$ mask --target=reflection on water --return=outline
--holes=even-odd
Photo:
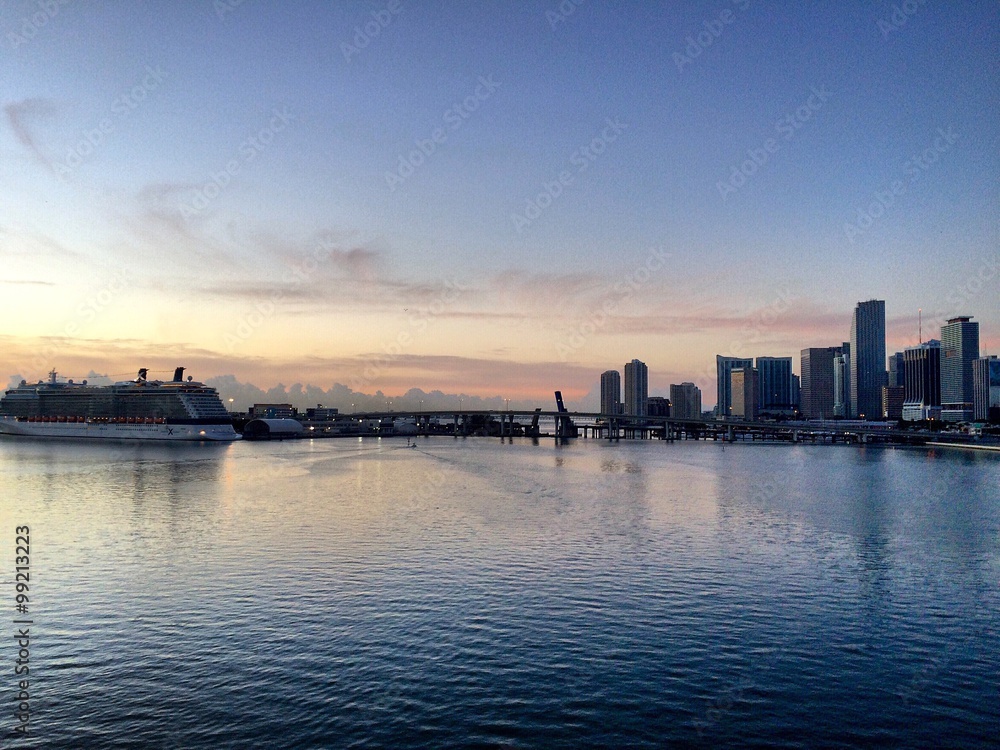
[[[892,450],[836,446],[719,446],[700,443],[419,439],[414,449],[392,440],[336,440],[194,446],[0,441],[0,520],[4,529],[30,523],[39,675],[34,729],[55,747],[252,747],[278,735],[287,747],[497,745],[554,747],[697,744],[930,744],[941,735],[960,745],[983,744],[998,720],[1000,515],[1000,459],[957,451]]]

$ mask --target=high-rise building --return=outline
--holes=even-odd
[[[826,347],[822,348],[809,348],[801,350],[800,412],[804,419],[830,419],[833,415],[834,398],[833,375],[834,371],[833,360],[840,347]]]
[[[894,387],[905,386],[905,361],[903,352],[896,352],[889,356],[888,365],[888,385]]]
[[[987,421],[1000,424],[1000,359],[995,355],[974,360],[974,420],[979,421]]]
[[[902,418],[908,421],[916,421],[940,418],[941,408],[940,353],[940,341],[931,340],[916,347],[907,348],[904,352],[905,378],[905,393]]]
[[[801,409],[801,383],[799,375],[793,374],[792,377],[792,388],[793,408],[796,413],[799,413]]]
[[[725,417],[731,416],[732,397],[731,390],[731,371],[736,368],[753,367],[753,359],[739,358],[717,355],[717,397],[716,416]]]
[[[614,415],[621,413],[621,377],[619,372],[615,370],[608,370],[601,374],[601,401],[600,409],[601,413]]]
[[[758,408],[759,414],[782,415],[791,416],[794,412],[792,389],[792,357],[757,357],[756,362],[756,368],[758,372]]]
[[[902,386],[883,386],[882,393],[882,414],[883,418],[891,420],[898,420],[902,418],[902,414],[905,395],[905,388]]]
[[[852,317],[850,344],[850,416],[864,419],[881,419],[881,389],[886,383],[885,320],[885,302],[881,300],[869,300],[857,304]]]
[[[979,356],[979,322],[973,322],[968,315],[949,319],[946,325],[941,328],[941,394],[942,420],[955,422],[970,421],[973,416],[973,383],[972,364]]]
[[[750,366],[743,368],[736,368],[731,371],[731,391],[732,397],[731,416],[749,421],[755,420],[758,416],[758,406],[757,402],[759,391],[759,384],[758,371]]]
[[[671,417],[671,401],[665,397],[659,396],[650,396],[647,400],[647,416],[654,417]]]
[[[625,376],[624,393],[625,397],[624,410],[625,415],[640,416],[645,416],[647,412],[648,386],[648,367],[642,362],[634,358],[630,363],[625,364]]]
[[[833,413],[835,417],[848,417],[850,413],[850,342],[844,342],[835,355],[833,360],[834,376],[834,400]]]
[[[702,410],[701,403],[701,390],[694,384],[687,381],[679,385],[670,384],[670,396],[672,416],[678,419],[700,419]]]

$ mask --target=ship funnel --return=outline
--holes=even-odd
[[[148,368],[140,368],[138,372],[137,378],[137,382],[142,382],[146,380],[147,376]]]
[[[173,382],[183,382],[183,373],[185,369],[184,367],[176,367],[173,378]]]

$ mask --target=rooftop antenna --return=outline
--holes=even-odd
[[[918,308],[918,335],[919,343],[922,344],[922,308]]]

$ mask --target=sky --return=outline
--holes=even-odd
[[[551,407],[552,391],[561,388],[571,408],[596,408],[600,373],[636,358],[649,365],[650,395],[667,395],[670,383],[696,382],[707,409],[715,401],[715,355],[793,356],[797,372],[800,349],[848,341],[853,306],[860,300],[885,299],[889,353],[936,336],[947,317],[972,314],[981,324],[981,350],[1000,351],[1000,76],[1000,3],[951,1],[766,3],[752,0],[599,3],[594,0],[502,2],[367,2],[6,0],[0,4],[0,374],[36,380],[47,374],[132,376],[140,366],[168,375],[181,364],[198,380],[218,378],[267,390],[297,384],[388,396],[416,389]]]

